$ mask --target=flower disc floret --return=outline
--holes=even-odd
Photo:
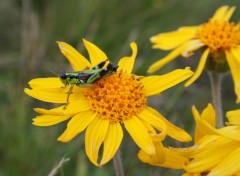
[[[197,38],[199,38],[202,42],[208,46],[214,51],[219,49],[228,50],[233,47],[238,46],[236,45],[240,44],[240,30],[236,27],[235,23],[226,21],[221,22],[223,21],[210,20],[208,23],[203,24],[199,31],[197,33]]]
[[[143,89],[144,88],[140,81],[139,82],[135,75],[128,74],[121,72],[119,72],[106,78],[102,79],[97,82],[88,90],[85,97],[89,100],[92,111],[98,112],[100,118],[104,119],[108,119],[111,123],[115,123],[119,122],[121,123],[142,111],[145,107],[146,109],[147,97]]]

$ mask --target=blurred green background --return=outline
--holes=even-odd
[[[86,156],[84,146],[84,134],[79,135],[72,141],[68,143],[62,143],[55,141],[66,127],[66,123],[49,127],[37,127],[32,125],[32,120],[37,114],[33,111],[34,107],[52,108],[52,105],[35,100],[23,93],[23,88],[28,87],[27,83],[30,79],[38,77],[53,77],[51,70],[57,72],[71,69],[65,58],[61,54],[55,41],[64,41],[75,47],[88,58],[82,42],[82,38],[89,40],[101,48],[113,62],[117,63],[120,58],[131,53],[129,42],[136,41],[139,50],[134,70],[136,74],[145,75],[147,68],[154,62],[168,53],[160,50],[152,50],[149,38],[153,35],[163,32],[174,30],[181,26],[196,25],[207,21],[213,14],[216,9],[222,5],[235,5],[237,8],[231,20],[238,22],[240,14],[240,0],[194,0],[140,0],[136,1],[122,0],[71,0],[67,1],[53,0],[1,0],[0,5],[0,97],[0,176],[39,176],[48,175],[54,167],[64,156],[71,159],[61,169],[57,175],[74,176],[114,176],[112,161],[100,168],[93,166]],[[173,123],[185,129],[192,134],[194,127],[191,111],[191,106],[195,104],[200,111],[211,101],[211,93],[208,75],[205,71],[194,85],[186,89],[181,84],[166,91],[160,96],[149,99],[149,104],[156,109]],[[181,175],[182,171],[173,170],[156,167],[141,163],[137,158],[138,148],[126,132],[121,146],[122,158],[126,176],[158,176]],[[232,77],[228,74],[224,78],[222,92],[224,114],[228,110],[239,108],[235,103],[236,97],[233,91]],[[190,65],[194,71],[200,56],[197,52],[191,59],[178,59],[160,70],[157,74],[163,74],[177,68],[183,68]],[[179,146],[186,146],[191,144],[181,144],[168,138],[164,145]]]

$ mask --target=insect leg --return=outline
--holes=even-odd
[[[67,109],[66,108],[69,103],[69,97],[72,92],[74,85],[75,84],[70,84],[70,87],[67,93],[67,98],[66,103],[63,108],[63,109]]]

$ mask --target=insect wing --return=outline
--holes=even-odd
[[[76,85],[80,86],[81,85],[87,84],[88,79],[93,75],[93,74],[81,72],[82,73],[79,73],[76,77],[77,81]]]
[[[106,60],[101,62],[92,68],[92,70],[95,70],[102,69],[105,65],[108,60],[106,58]]]

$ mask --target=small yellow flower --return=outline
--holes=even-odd
[[[147,105],[147,99],[148,97],[159,93],[177,84],[190,77],[193,73],[187,68],[183,70],[179,69],[162,76],[154,76],[144,77],[131,74],[134,64],[137,51],[137,47],[135,43],[131,43],[132,55],[124,57],[118,63],[118,69],[116,73],[93,83],[92,86],[84,87],[73,86],[73,91],[69,98],[69,103],[66,109],[62,106],[49,110],[36,107],[35,111],[42,114],[33,119],[33,124],[39,126],[48,126],[56,124],[69,119],[67,128],[59,138],[58,136],[58,141],[64,142],[68,142],[86,129],[85,140],[85,150],[91,162],[97,166],[101,166],[111,160],[120,146],[123,136],[122,126],[124,126],[137,145],[145,152],[150,155],[155,154],[156,150],[153,143],[154,139],[161,140],[167,135],[180,141],[190,141],[191,137],[183,130],[173,125],[159,113]],[[34,79],[29,82],[31,89],[25,89],[25,93],[35,98],[46,102],[55,103],[66,103],[68,88],[62,88],[63,85],[57,76],[56,78],[40,78]],[[80,71],[87,67],[90,68],[107,59],[106,54],[93,44],[83,39],[84,44],[88,51],[91,63],[71,46],[63,42],[58,42],[61,51],[69,61],[75,71]],[[100,146],[103,145],[103,154],[101,160],[98,159]],[[159,131],[162,133],[157,133]]]
[[[216,115],[212,105],[209,104],[207,108],[205,108],[201,115],[199,113],[194,106],[193,108],[193,114],[196,122],[195,137],[195,143],[192,147],[179,149],[174,150],[179,154],[189,158],[189,162],[186,164],[185,169],[187,173],[184,174],[184,176],[206,175],[211,176],[221,176],[240,175],[240,132],[239,119],[238,124],[230,123],[234,126],[229,126],[218,129],[215,128]],[[238,111],[227,112],[227,116],[232,117],[236,117],[240,118]]]
[[[203,52],[197,69],[195,74],[186,82],[185,86],[189,86],[199,77],[203,70],[206,64],[213,70],[217,71],[222,70],[226,70],[229,65],[234,82],[236,95],[237,95],[237,103],[240,103],[240,23],[236,24],[232,22],[228,22],[233,13],[236,7],[223,6],[218,9],[210,20],[206,23],[202,24],[198,26],[182,27],[177,30],[172,32],[162,33],[152,37],[151,40],[154,43],[153,48],[156,48],[164,50],[169,50],[174,49],[172,52],[162,59],[156,62],[149,68],[148,72],[150,73],[154,72],[159,69],[166,64],[176,58],[180,55],[187,57],[191,56],[195,50],[202,48]]]

